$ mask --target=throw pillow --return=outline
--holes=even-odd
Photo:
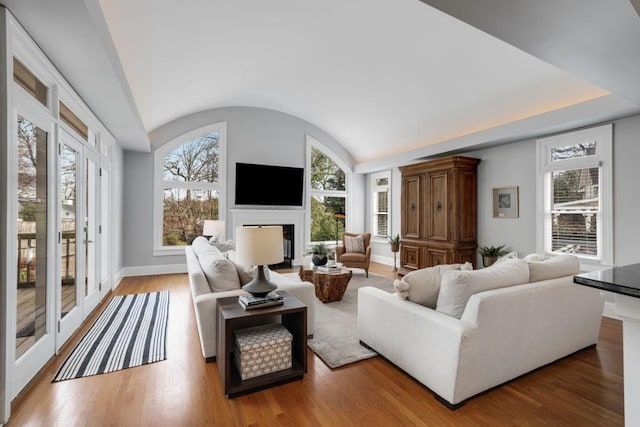
[[[234,264],[229,260],[221,255],[221,254],[216,248],[212,247],[213,250],[209,249],[202,250],[199,259],[201,267],[213,292],[217,292],[238,289],[241,287],[237,271]]]
[[[198,257],[199,257],[202,250],[210,246],[206,237],[200,236],[199,236],[195,238],[191,244],[191,246],[197,258]]]
[[[493,265],[499,264],[503,262],[507,261],[511,259],[518,259],[518,256],[517,251],[513,251],[497,258]]]
[[[544,261],[550,258],[549,256],[542,254],[532,253],[527,255],[522,259],[528,262],[534,261],[538,262],[540,261]]]
[[[456,264],[440,265],[417,270],[409,273],[400,279],[394,281],[394,286],[397,292],[397,296],[402,299],[406,299],[429,308],[435,308],[440,288],[442,275],[445,271],[452,270],[459,270],[463,269],[468,270],[472,269],[472,264],[468,262],[464,264]]]
[[[362,236],[358,235],[359,236],[344,236],[345,250],[346,253],[365,253],[364,240]]]
[[[468,300],[473,294],[488,290],[523,284],[529,282],[529,269],[526,261],[518,259],[512,259],[482,270],[463,271],[451,270],[443,274],[440,290],[437,300],[436,310],[445,314],[458,318],[462,316]]]
[[[209,238],[209,242],[210,244],[216,247],[222,252],[226,252],[230,250],[234,250],[235,248],[233,241],[230,239],[224,242],[220,240],[218,236],[217,236]]]
[[[529,278],[530,282],[535,282],[563,277],[578,274],[580,269],[580,263],[577,256],[569,254],[562,254],[544,261],[532,261],[528,263],[529,269]]]

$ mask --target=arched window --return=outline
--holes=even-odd
[[[340,238],[345,226],[345,216],[349,215],[349,208],[348,199],[351,175],[346,164],[329,151],[314,138],[307,136],[308,177],[307,181],[309,186],[307,193],[309,198],[308,202],[309,212],[309,231],[308,238],[309,242],[334,242]]]
[[[154,156],[155,178],[154,205],[154,255],[170,255],[183,253],[182,247],[191,243],[194,238],[202,234],[203,220],[208,219],[224,219],[224,186],[225,169],[226,121],[192,131],[171,141],[156,151]]]

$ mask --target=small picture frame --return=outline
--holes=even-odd
[[[518,208],[519,203],[518,198],[518,186],[513,187],[493,188],[493,218],[518,218],[519,215]]]

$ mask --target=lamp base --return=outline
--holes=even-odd
[[[259,265],[257,273],[253,280],[242,287],[243,290],[250,293],[254,296],[259,297],[265,297],[268,293],[277,289],[277,285],[269,281],[266,277],[264,271],[264,265]]]

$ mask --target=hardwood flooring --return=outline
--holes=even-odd
[[[187,276],[178,274],[125,278],[113,294],[120,294],[168,290],[171,294],[168,333],[168,357],[165,361],[112,373],[55,383],[50,382],[60,365],[96,317],[96,312],[81,329],[14,402],[8,426],[196,426],[269,426],[273,425],[314,426],[381,425],[460,426],[623,426],[622,331],[621,322],[604,317],[597,348],[585,350],[477,396],[453,412],[436,401],[429,390],[381,357],[377,357],[332,370],[308,349],[308,372],[302,380],[228,400],[222,393],[216,363],[205,363],[200,351]],[[375,264],[371,271],[393,277],[390,267]]]

